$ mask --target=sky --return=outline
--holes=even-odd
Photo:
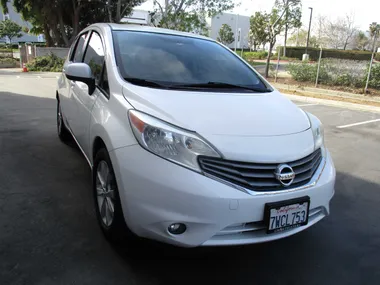
[[[310,14],[308,7],[313,7],[313,16],[314,20],[318,15],[323,15],[333,20],[339,17],[343,17],[347,14],[353,14],[355,19],[355,25],[360,29],[364,31],[368,30],[369,24],[372,22],[376,22],[380,23],[380,0],[306,0],[302,0],[303,12],[303,23],[306,28],[308,25]],[[240,6],[235,8],[232,12],[248,16],[252,15],[255,11],[268,11],[268,13],[276,0],[236,0],[236,3],[241,3]],[[153,0],[149,0],[141,5],[138,9],[152,10],[153,4]]]

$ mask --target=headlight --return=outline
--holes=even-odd
[[[320,120],[315,116],[311,114],[306,112],[307,116],[308,115],[312,130],[314,138],[315,150],[319,148],[323,148],[324,144],[324,129],[322,124]]]
[[[153,117],[135,110],[129,110],[129,118],[133,132],[140,145],[149,151],[163,158],[200,172],[200,169],[196,158],[200,155],[216,157],[220,157],[217,151],[195,133],[178,128]]]

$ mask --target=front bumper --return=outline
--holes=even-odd
[[[251,191],[247,193],[238,190],[230,186],[160,158],[148,152],[138,145],[112,150],[110,154],[118,184],[125,220],[132,231],[139,236],[184,247],[230,245],[265,242],[285,237],[301,231],[311,226],[329,214],[329,203],[334,193],[335,175],[335,169],[328,151],[325,158],[316,174],[319,178],[316,184],[294,190],[261,193]],[[268,235],[263,224],[265,204],[302,197],[310,196],[310,205],[309,222],[306,226]],[[169,225],[178,222],[186,224],[187,230],[183,235],[172,236],[167,230]]]

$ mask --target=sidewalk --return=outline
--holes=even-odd
[[[22,69],[20,68],[0,68],[0,76],[13,76],[32,77],[51,78],[56,78],[61,75],[61,72],[22,72]]]
[[[306,102],[313,102],[317,103],[319,102],[330,105],[339,106],[349,106],[365,110],[377,109],[376,110],[378,113],[380,109],[380,97],[370,96],[362,94],[357,94],[340,91],[323,89],[316,88],[284,84],[271,82],[271,84],[281,92],[291,98],[295,99],[299,99]]]

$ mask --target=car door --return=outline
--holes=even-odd
[[[64,118],[66,126],[71,129],[72,120],[74,113],[75,108],[76,110],[76,102],[72,98],[72,90],[75,83],[70,80],[65,77],[67,76],[63,76],[59,79],[63,81],[58,85],[62,87],[59,89],[60,99],[60,104]],[[63,69],[63,73],[64,73],[68,65],[75,62],[82,62],[83,60],[84,52],[86,41],[88,37],[89,32],[84,32],[78,36],[73,45],[68,58],[65,63]]]
[[[71,98],[74,102],[73,117],[71,124],[71,129],[76,140],[87,157],[90,157],[89,126],[90,126],[91,114],[92,109],[99,94],[97,89],[93,94],[89,94],[87,85],[82,82],[74,81],[76,82],[72,82],[72,93]],[[83,62],[89,65],[92,71],[92,74],[95,79],[96,86],[99,86],[100,80],[101,82],[105,54],[104,49],[103,42],[99,33],[95,31],[92,31],[85,50]]]

